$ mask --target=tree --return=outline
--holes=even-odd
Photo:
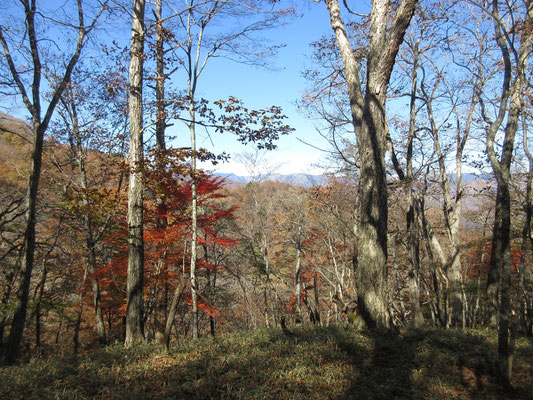
[[[144,254],[143,229],[143,184],[142,179],[143,157],[143,98],[142,94],[145,29],[144,24],[145,0],[135,0],[133,6],[132,29],[129,73],[130,77],[129,100],[130,140],[130,154],[129,158],[130,168],[128,195],[128,245],[129,249],[128,258],[126,329],[125,345],[129,346],[144,340],[143,300]]]
[[[370,38],[366,62],[366,80],[363,87],[360,78],[360,60],[353,50],[341,15],[341,11],[337,0],[325,0],[330,16],[330,21],[344,65],[344,70],[354,128],[356,133],[360,163],[359,210],[360,220],[357,235],[358,239],[357,270],[358,306],[361,314],[370,327],[387,330],[392,328],[389,310],[386,269],[387,255],[387,227],[388,215],[386,166],[385,161],[387,125],[385,111],[387,88],[398,51],[417,4],[417,0],[404,0],[399,4],[393,6],[389,0],[373,0],[370,17]]]
[[[38,36],[41,32],[36,23],[36,17],[40,18],[36,0],[21,0],[25,24],[25,29],[19,38],[8,35],[16,29],[4,33],[4,25],[0,25],[0,40],[3,50],[3,55],[9,69],[10,77],[9,81],[21,98],[31,117],[34,143],[31,159],[31,169],[27,187],[24,242],[24,247],[21,278],[18,287],[16,308],[11,325],[10,335],[6,344],[4,354],[4,360],[8,363],[12,363],[18,358],[26,317],[29,291],[31,278],[34,265],[36,213],[36,207],[41,171],[44,135],[48,127],[55,109],[63,92],[67,86],[74,68],[80,57],[82,50],[87,42],[88,36],[95,27],[101,15],[107,7],[107,1],[101,3],[96,14],[89,23],[85,23],[85,12],[82,0],[76,0],[77,18],[77,25],[61,23],[65,26],[71,26],[77,33],[77,40],[70,56],[64,59],[64,71],[55,73],[61,77],[51,91],[50,98],[43,117],[42,112],[43,105],[41,87],[41,82],[45,69],[41,61],[43,38]],[[27,60],[31,60],[30,69],[32,77],[28,82],[25,73]],[[10,52],[12,48],[16,49],[14,53]]]
[[[499,308],[498,345],[498,355],[499,375],[503,383],[509,385],[511,380],[513,359],[513,349],[509,340],[509,334],[511,310],[511,209],[510,189],[511,165],[513,155],[515,138],[522,109],[522,99],[526,85],[526,74],[531,45],[533,41],[533,33],[530,28],[533,23],[533,2],[527,1],[513,8],[509,4],[503,16],[500,12],[500,2],[493,0],[491,10],[487,10],[492,19],[496,43],[500,50],[503,63],[503,77],[501,95],[494,120],[490,117],[485,107],[485,99],[480,99],[482,115],[487,125],[486,151],[497,183],[497,191],[490,266],[488,284],[488,292],[493,295],[500,279],[501,269],[501,291]],[[496,147],[496,136],[504,124],[504,136],[501,145],[501,153],[498,158]],[[504,15],[512,16],[510,27]]]
[[[521,319],[524,330],[529,336],[533,335],[533,328],[531,310],[527,308],[530,302],[531,292],[526,290],[526,255],[529,244],[533,250],[533,237],[531,234],[531,224],[533,213],[532,184],[533,184],[533,156],[529,148],[528,140],[529,126],[527,120],[531,117],[531,113],[526,109],[524,98],[521,98],[522,132],[523,149],[527,159],[526,186],[524,204],[524,218],[521,241],[522,240],[520,252],[519,287],[516,311],[517,319]],[[516,320],[512,333],[516,334],[520,323]]]
[[[162,0],[157,0],[155,13],[156,37],[155,55],[156,57],[156,89],[155,87],[156,95],[156,149],[158,153],[163,153],[166,149],[166,140],[165,136],[166,124],[166,113],[165,84],[169,76],[165,71],[165,51],[164,47],[165,41],[165,31],[163,25],[163,7]],[[165,324],[167,289],[167,283],[165,279],[162,283],[162,287],[157,290],[157,301],[154,325],[156,330],[155,337],[156,342],[160,344],[168,343],[168,334],[165,342]],[[167,224],[165,199],[160,198],[158,200],[163,216],[159,217],[157,222],[160,229],[164,229]],[[164,162],[158,161],[156,168],[160,170],[165,168]]]

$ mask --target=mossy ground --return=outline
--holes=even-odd
[[[521,339],[517,342],[512,391],[503,391],[495,380],[496,335],[483,331],[408,330],[395,337],[355,331],[352,327],[334,326],[327,328],[300,327],[291,329],[294,335],[288,336],[275,329],[226,334],[197,340],[183,339],[173,344],[169,353],[154,345],[145,345],[126,350],[121,344],[112,345],[74,360],[58,360],[36,361],[28,364],[0,369],[0,399],[215,399],[226,398],[261,399],[265,398],[286,399],[527,399],[533,398],[533,339]]]

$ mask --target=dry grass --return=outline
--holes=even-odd
[[[325,328],[300,327],[293,330],[294,335],[289,337],[277,330],[260,330],[255,332],[230,334],[197,340],[183,339],[173,345],[169,355],[157,346],[147,345],[128,350],[117,344],[85,356],[75,361],[50,360],[0,369],[0,398],[13,399],[183,399],[235,398],[252,399],[272,398],[281,399],[441,399],[445,398],[468,399],[528,399],[533,394],[533,340],[521,339],[517,345],[512,393],[501,390],[494,377],[493,361],[496,353],[496,336],[489,332],[424,330],[402,332],[399,336],[383,336],[367,332],[356,332],[352,327],[339,327]]]

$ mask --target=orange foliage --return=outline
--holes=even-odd
[[[224,321],[221,317],[226,314],[224,312],[213,305],[210,305],[205,302],[202,298],[198,298],[198,309],[203,312],[214,318],[217,318],[222,324]],[[192,312],[192,298],[190,294],[186,295],[186,299],[191,309],[190,311]]]
[[[191,221],[190,208],[191,200],[191,186],[187,180],[179,178],[171,173],[161,176],[152,171],[148,175],[146,184],[152,193],[157,194],[157,200],[145,200],[144,221],[145,296],[153,293],[155,288],[164,284],[171,288],[176,287],[182,273],[190,269],[190,257],[185,242],[190,241]],[[124,315],[126,304],[126,281],[128,257],[126,221],[123,216],[117,218],[118,229],[106,238],[106,243],[118,249],[112,261],[98,270],[94,275],[100,282],[102,289],[102,303],[104,308],[113,310],[113,314]],[[234,218],[235,207],[224,209],[217,207],[216,201],[225,197],[220,191],[223,184],[223,179],[204,176],[198,180],[199,207],[204,210],[198,219],[198,227],[204,234],[197,239],[200,244],[214,244],[224,247],[232,247],[237,245],[240,241],[217,236],[216,226],[220,220]],[[221,320],[222,312],[214,306],[201,303],[198,307],[208,314]],[[213,271],[221,271],[220,267],[199,258],[197,262],[197,268]]]
[[[466,270],[467,276],[470,279],[476,279],[480,274],[485,275],[489,272],[492,247],[491,243],[481,248],[477,247],[473,247],[462,255],[462,260],[463,266]],[[521,251],[512,249],[511,252],[511,271],[513,274],[517,273],[517,269],[520,263]]]

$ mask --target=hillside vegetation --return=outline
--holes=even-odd
[[[0,398],[9,399],[201,399],[217,398],[256,399],[267,398],[290,399],[325,399],[346,398],[369,399],[529,399],[533,390],[533,340],[521,338],[517,344],[513,374],[514,388],[504,392],[495,380],[493,362],[496,358],[496,335],[485,331],[463,330],[418,330],[404,331],[398,336],[382,336],[368,332],[358,332],[349,326],[331,326],[327,328],[297,327],[288,335],[276,329],[261,329],[254,332],[232,333],[197,340],[180,339],[171,346],[169,354],[154,344],[127,350],[119,343],[73,360],[54,359],[0,369]]]
[[[2,398],[171,398],[411,398],[533,398],[531,340],[515,344],[515,338],[533,336],[533,1],[434,2],[417,0],[321,1],[308,2],[247,0],[163,1],[67,0],[59,1],[13,0],[0,14],[0,111],[0,366]],[[301,62],[302,71],[288,79],[284,74]],[[270,75],[255,75],[248,67],[266,67]],[[305,175],[320,167],[322,175]],[[295,174],[279,175],[278,167]]]

